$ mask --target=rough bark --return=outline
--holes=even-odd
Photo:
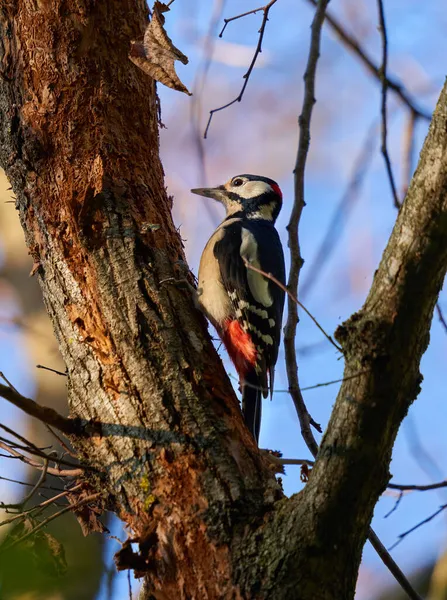
[[[157,106],[154,83],[127,60],[130,40],[141,37],[147,17],[143,0],[19,0],[3,5],[1,18],[0,159],[15,190],[18,210],[43,294],[68,371],[68,398],[72,416],[81,418],[85,430],[74,442],[82,458],[98,468],[100,474],[90,482],[104,493],[104,506],[120,515],[140,544],[139,555],[127,548],[120,554],[120,565],[133,567],[147,579],[146,595],[162,599],[210,598],[334,599],[353,598],[356,574],[374,505],[387,481],[390,453],[399,424],[419,387],[419,360],[426,346],[433,308],[447,265],[446,172],[446,90],[442,95],[419,166],[365,306],[340,329],[338,337],[346,352],[346,374],[367,372],[343,385],[309,483],[303,492],[286,500],[243,425],[236,398],[207,334],[204,319],[194,308],[189,292],[160,282],[167,278],[184,276],[182,243],[173,225],[158,152]]]

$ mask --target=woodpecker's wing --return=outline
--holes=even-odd
[[[222,280],[234,307],[234,317],[238,320],[245,331],[250,334],[257,349],[261,351],[267,369],[272,372],[277,359],[285,294],[275,283],[247,267],[244,261],[265,272],[271,274],[281,282],[285,283],[285,269],[283,252],[278,233],[271,222],[258,219],[243,219],[231,222],[224,229],[224,236],[215,244],[214,253],[219,264]]]

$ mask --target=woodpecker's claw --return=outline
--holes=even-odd
[[[159,281],[160,286],[162,285],[169,284],[181,289],[186,289],[191,293],[193,300],[195,308],[201,312],[202,312],[198,299],[197,289],[185,278],[176,279],[175,277],[170,277]]]

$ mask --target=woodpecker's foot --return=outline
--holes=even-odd
[[[178,279],[174,277],[170,277],[159,281],[160,286],[161,285],[170,284],[180,288],[195,290],[195,289],[191,284],[186,278],[182,278]]]
[[[174,277],[170,277],[159,281],[159,285],[165,285],[167,284],[175,286],[176,288],[185,289],[189,291],[193,299],[195,307],[200,311],[200,306],[198,301],[198,297],[197,290],[190,282],[187,278],[183,277],[178,279]]]

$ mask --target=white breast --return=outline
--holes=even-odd
[[[219,265],[213,251],[215,243],[222,239],[224,232],[224,226],[228,225],[228,221],[218,227],[211,237],[206,245],[201,258],[198,276],[198,300],[202,309],[211,322],[215,325],[220,326],[231,315],[232,309],[231,301],[223,285],[220,273]]]

